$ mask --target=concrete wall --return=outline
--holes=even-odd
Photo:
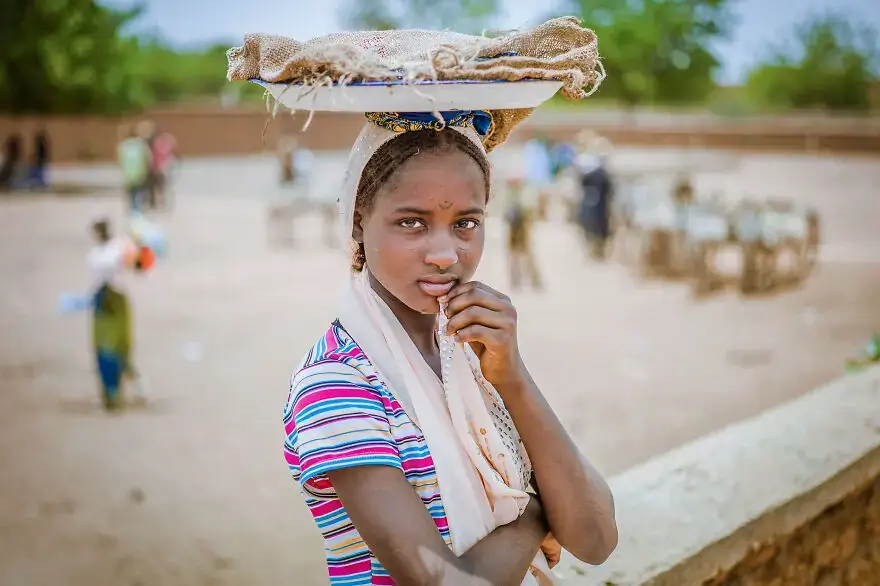
[[[572,139],[577,132],[588,127],[603,133],[617,144],[640,146],[702,146],[714,148],[803,152],[880,153],[880,119],[855,120],[826,118],[758,119],[734,122],[703,115],[643,114],[626,115],[619,112],[538,111],[522,128],[532,127],[555,139]],[[180,154],[187,156],[247,155],[274,149],[280,133],[297,133],[303,145],[316,150],[348,149],[365,121],[357,114],[316,113],[306,133],[300,133],[308,117],[307,113],[298,113],[295,117],[283,112],[271,120],[265,109],[240,109],[201,108],[154,110],[143,117],[154,121],[160,129],[169,131],[178,138]],[[29,138],[41,125],[47,129],[52,139],[54,159],[58,162],[87,161],[105,161],[114,159],[118,136],[139,118],[79,117],[13,117],[0,115],[0,139],[16,131]],[[515,133],[513,138],[522,137],[522,133]]]
[[[797,400],[727,428],[654,459],[613,479],[621,538],[618,550],[604,566],[593,569],[567,557],[558,567],[575,586],[875,586],[880,585],[880,367],[859,374],[846,376]]]

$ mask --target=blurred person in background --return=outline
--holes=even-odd
[[[280,180],[282,184],[289,184],[294,182],[295,178],[294,159],[294,153],[297,148],[297,140],[294,136],[285,135],[279,138],[277,152],[281,174]]]
[[[18,186],[18,182],[21,175],[22,149],[22,137],[18,134],[13,134],[6,139],[3,150],[3,157],[2,166],[0,166],[0,189],[12,189]]]
[[[541,136],[529,134],[524,147],[526,170],[526,180],[529,188],[536,191],[538,200],[537,211],[537,219],[545,219],[548,200],[553,183],[553,164],[549,147],[546,140]]]
[[[50,143],[47,131],[43,127],[34,135],[34,149],[32,155],[32,163],[29,171],[28,182],[29,186],[43,188],[47,187],[46,172],[50,159]]]
[[[118,161],[123,175],[124,186],[129,199],[129,212],[134,213],[140,212],[144,201],[152,156],[145,140],[139,135],[136,127],[130,127],[125,137],[119,144],[117,150]]]
[[[554,180],[558,180],[564,172],[572,166],[577,153],[575,147],[569,142],[563,141],[554,144],[550,151],[552,170],[552,176]]]
[[[607,246],[611,236],[611,200],[613,193],[613,183],[606,166],[607,155],[603,148],[585,149],[575,160],[574,166],[578,174],[582,193],[579,209],[578,218],[586,240],[590,254],[595,260],[605,260],[607,253]]]
[[[94,352],[101,388],[103,405],[108,412],[118,410],[122,405],[121,385],[124,374],[134,374],[134,369],[130,359],[132,342],[132,323],[129,303],[122,280],[126,262],[127,243],[124,238],[113,238],[108,218],[101,218],[92,223],[91,231],[96,243],[88,255],[88,263],[93,274],[92,291],[94,295],[93,322],[92,335]]]
[[[534,258],[531,235],[533,224],[534,208],[526,202],[525,185],[522,177],[514,176],[507,179],[507,208],[505,217],[508,227],[508,251],[511,285],[515,290],[521,286],[523,276],[531,282],[534,289],[542,289],[542,281]]]
[[[152,178],[150,181],[152,198],[151,207],[160,209],[164,209],[168,206],[167,194],[171,173],[176,162],[176,138],[168,132],[161,132],[152,140],[151,153],[151,174]]]
[[[293,150],[292,159],[294,178],[295,182],[301,187],[304,197],[309,200],[311,193],[311,189],[313,185],[314,173],[316,162],[316,156],[311,150],[303,146],[295,145]]]
[[[156,209],[157,205],[157,188],[159,181],[159,174],[154,157],[155,147],[157,136],[156,125],[151,121],[145,120],[137,124],[136,133],[145,143],[147,150],[147,170],[146,179],[144,185],[144,192],[142,205],[149,209]]]
[[[692,182],[689,176],[685,174],[680,174],[673,185],[672,196],[674,202],[679,205],[688,205],[694,202],[694,190]]]

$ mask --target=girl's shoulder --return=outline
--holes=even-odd
[[[290,393],[288,399],[288,408],[299,397],[318,394],[326,398],[334,397],[341,399],[350,394],[361,396],[366,392],[378,398],[383,394],[384,386],[380,381],[376,370],[366,355],[340,324],[336,320],[309,350],[294,370],[290,382]]]
[[[298,374],[322,365],[331,365],[335,364],[347,366],[359,371],[369,372],[372,366],[367,357],[354,340],[345,330],[337,320],[333,322],[327,330],[309,350],[294,370],[293,377],[296,378]]]

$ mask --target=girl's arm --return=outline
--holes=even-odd
[[[548,532],[539,498],[532,497],[524,513],[514,522],[498,528],[458,557],[447,547],[426,507],[401,470],[388,466],[359,466],[330,471],[327,475],[358,532],[373,553],[397,584],[408,586],[519,586]],[[450,494],[445,497],[454,499],[456,495]]]
[[[321,360],[300,369],[292,380],[284,420],[287,437],[285,453],[292,472],[305,491],[332,492],[340,499],[359,536],[398,584],[422,586],[519,586],[548,532],[539,497],[532,498],[523,514],[515,521],[494,531],[458,558],[446,544],[426,505],[403,473],[403,465],[383,400],[379,393],[357,368],[332,360]],[[443,498],[447,503],[460,495],[443,492]],[[347,542],[356,542],[357,534]]]
[[[595,565],[603,563],[615,549],[618,538],[612,492],[602,476],[581,453],[569,436],[524,366],[518,380],[498,389],[513,420],[532,462],[534,487],[540,495],[551,532],[563,547],[580,560]]]
[[[618,539],[613,500],[609,487],[601,476],[579,451],[548,404],[523,363],[517,344],[517,315],[510,298],[479,282],[468,282],[456,286],[440,303],[447,303],[448,333],[456,334],[461,341],[469,343],[479,357],[483,374],[495,387],[503,399],[531,459],[536,487],[540,492],[545,515],[552,534],[563,547],[582,561],[593,564],[603,563],[615,548]]]

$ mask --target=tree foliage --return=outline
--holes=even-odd
[[[124,29],[141,15],[141,8],[122,11],[102,6],[94,0],[5,0],[3,16],[0,20],[0,36],[3,40],[3,50],[0,54],[0,111],[19,114],[28,113],[68,114],[83,113],[117,114],[198,96],[218,96],[227,88],[225,46],[218,45],[197,51],[177,51],[156,38],[143,38],[125,34]],[[243,88],[238,94],[245,98],[262,95],[259,88]]]
[[[248,84],[228,84],[225,79],[225,44],[192,51],[176,50],[160,39],[126,34],[127,27],[139,18],[141,9],[115,10],[99,4],[97,0],[4,0],[0,28],[3,50],[0,54],[0,112],[69,114],[82,113],[116,114],[199,97],[243,99],[260,99],[263,90]],[[565,13],[575,14],[598,33],[600,54],[608,76],[597,96],[633,105],[648,103],[684,103],[705,101],[715,89],[714,75],[721,64],[709,48],[728,33],[733,23],[728,6],[737,0],[562,0]],[[867,108],[878,53],[875,35],[837,18],[810,19],[796,30],[794,49],[776,52],[749,75],[746,92],[754,102],[779,107]],[[417,28],[446,29],[477,34],[490,27],[499,10],[501,0],[349,0],[341,20],[349,27],[361,29]]]
[[[878,54],[876,34],[868,28],[855,26],[843,18],[832,16],[809,18],[796,28],[794,46],[787,49],[776,49],[768,60],[754,69],[747,78],[746,89],[750,98],[761,105],[779,108],[811,108],[865,110],[871,106],[871,91]]]
[[[712,41],[727,35],[733,21],[729,13],[729,0],[571,0],[570,7],[582,18],[584,25],[596,31],[599,39],[599,53],[608,76],[597,95],[621,101],[627,104],[693,102],[705,100],[715,87],[714,74],[721,64],[709,48]]]
[[[164,103],[175,102],[196,96],[218,96],[228,86],[225,78],[226,62],[225,52],[229,47],[225,45],[215,45],[201,51],[177,51],[170,48],[157,39],[146,39],[140,41],[139,49],[131,65],[147,92],[147,100],[151,103]]]
[[[136,40],[119,35],[120,29],[139,14],[139,10],[113,11],[88,0],[6,0],[0,24],[0,36],[3,40],[3,50],[0,56],[0,109],[14,113],[37,112],[53,112],[64,113],[117,110],[136,104],[143,99],[144,88],[128,65],[138,49]]]

